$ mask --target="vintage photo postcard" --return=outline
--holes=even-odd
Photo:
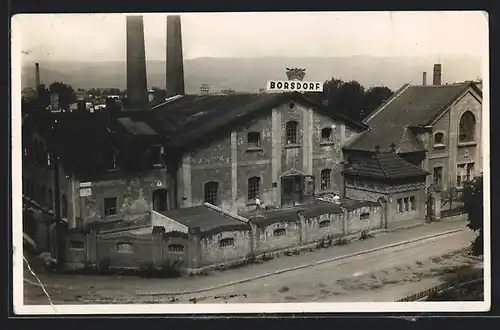
[[[219,313],[488,311],[490,307],[489,67],[488,48],[488,14],[477,11],[421,12],[343,12],[40,14],[19,15],[12,17],[12,108],[13,292],[15,314]]]

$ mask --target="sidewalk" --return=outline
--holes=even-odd
[[[465,221],[449,220],[444,221],[404,230],[400,230],[389,233],[380,233],[374,238],[362,241],[358,241],[342,246],[335,246],[325,249],[316,250],[292,256],[285,256],[262,263],[224,271],[211,273],[207,276],[196,276],[171,279],[143,279],[135,277],[119,276],[56,275],[42,275],[41,279],[44,285],[86,289],[90,288],[94,291],[104,294],[129,293],[143,294],[153,292],[166,292],[193,291],[222,284],[278,271],[285,269],[368,250],[404,241],[461,228],[466,229]]]

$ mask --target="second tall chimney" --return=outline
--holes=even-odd
[[[181,18],[177,15],[173,16],[167,16],[166,41],[167,45],[166,54],[166,85],[167,97],[186,94],[185,93],[183,59],[181,23]]]
[[[422,79],[422,85],[425,86],[427,85],[427,73],[425,72],[423,72]]]
[[[441,64],[436,64],[434,65],[433,74],[433,85],[441,85],[441,77],[442,69]]]
[[[126,38],[127,86],[127,93],[129,108],[134,109],[146,109],[149,103],[148,100],[147,75],[146,67],[145,46],[143,16],[126,16]]]
[[[38,92],[40,85],[40,74],[39,63],[35,63],[35,90],[36,90],[38,94]]]

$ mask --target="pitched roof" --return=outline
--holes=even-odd
[[[198,206],[183,208],[160,212],[161,214],[190,228],[199,227],[202,233],[218,232],[224,230],[248,230],[251,228],[249,224],[212,209],[204,205]]]
[[[386,179],[398,179],[420,177],[426,177],[429,173],[418,167],[407,162],[395,153],[393,152],[384,152],[382,153],[374,153],[371,158],[363,160],[348,167],[343,172],[343,174],[358,176],[368,178],[388,180]]]
[[[346,149],[354,150],[373,151],[376,144],[380,147],[380,151],[390,151],[390,145],[394,143],[397,148],[397,152],[400,153],[425,150],[424,146],[419,142],[409,128],[415,126],[429,125],[435,118],[445,110],[460,96],[470,87],[480,92],[476,85],[467,81],[466,83],[432,86],[415,86],[405,85],[388,100],[377,109],[364,121],[370,128],[355,138],[349,144]]]
[[[260,93],[256,94],[205,95],[185,95],[177,99],[158,106],[153,111],[155,120],[164,127],[166,134],[170,136],[169,143],[172,147],[181,148],[207,138],[234,124],[241,123],[260,114],[265,111],[269,111],[281,104],[288,101],[302,102],[327,116],[343,121],[350,126],[359,130],[367,129],[366,125],[356,121],[344,114],[330,111],[324,106],[299,93]]]

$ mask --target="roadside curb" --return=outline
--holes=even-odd
[[[147,293],[139,292],[135,295],[142,296],[174,296],[199,293],[210,291],[234,285],[248,282],[284,273],[327,263],[345,259],[386,249],[405,245],[424,240],[455,233],[460,232],[465,230],[465,228],[459,228],[429,235],[410,240],[403,241],[374,248],[349,254],[302,265],[283,269],[277,271],[239,280],[229,282],[213,286],[200,289],[175,292],[161,292]]]

